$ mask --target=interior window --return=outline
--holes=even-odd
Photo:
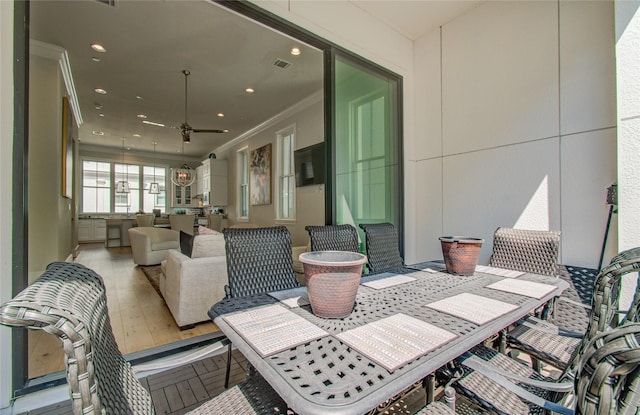
[[[294,158],[295,136],[295,126],[291,126],[277,134],[278,152],[278,192],[277,215],[277,219],[295,219],[295,179]]]
[[[248,148],[246,147],[238,151],[238,157],[239,161],[238,168],[239,168],[238,175],[239,180],[238,187],[238,200],[237,202],[238,210],[237,214],[239,218],[247,219],[249,215],[248,212],[249,189],[248,182]]]

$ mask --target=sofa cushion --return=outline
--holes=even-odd
[[[224,236],[218,233],[219,234],[210,234],[196,235],[193,241],[192,258],[220,256],[226,256]]]
[[[162,250],[175,249],[179,247],[179,244],[175,241],[157,241],[159,242],[151,243],[151,250],[153,251]]]
[[[185,255],[190,258],[192,254],[194,235],[191,235],[183,231],[180,231],[180,251]]]

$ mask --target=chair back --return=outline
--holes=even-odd
[[[377,224],[361,224],[358,226],[364,230],[365,236],[366,253],[368,260],[369,273],[380,273],[405,266],[404,261],[400,254],[397,231],[394,225],[390,223],[379,223]]]
[[[136,217],[137,226],[140,227],[153,227],[154,223],[155,215],[151,214],[137,214]]]
[[[222,231],[222,218],[223,216],[219,214],[209,214],[205,217],[207,217],[207,227],[213,230],[220,232]]]
[[[490,266],[557,277],[558,258],[560,237],[560,231],[548,231],[526,230],[500,227],[495,231],[493,241],[493,249],[489,264]]]
[[[108,313],[103,279],[93,271],[79,264],[64,262],[54,262],[48,266],[46,271],[33,283],[11,300],[0,307],[0,324],[31,329],[40,329],[57,336],[63,344],[68,383],[74,415],[96,414],[155,414],[150,394],[141,385],[120,352],[113,334]]]
[[[325,251],[327,250],[342,251],[359,252],[359,247],[357,230],[351,225],[347,224],[341,225],[311,226],[304,227],[310,235],[311,251]]]
[[[185,214],[181,215],[175,214],[170,214],[169,217],[170,225],[172,230],[182,231],[190,235],[194,235],[195,215],[191,214]]]
[[[300,285],[293,271],[291,241],[290,234],[286,227],[282,226],[275,227],[255,228],[225,228],[223,231],[225,242],[229,284],[228,297],[241,297],[297,287]]]
[[[640,367],[640,323],[628,323],[619,327],[600,334],[590,342],[588,346],[579,357],[580,363],[578,372],[575,379],[576,409],[576,414],[626,414],[637,413],[640,400],[640,391],[638,387]]]

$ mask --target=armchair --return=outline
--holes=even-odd
[[[128,229],[134,263],[140,265],[156,265],[161,263],[165,258],[166,253],[171,249],[179,249],[179,232],[169,229],[149,227],[136,227]]]
[[[159,285],[162,295],[178,326],[184,328],[200,322],[209,320],[207,312],[211,306],[225,297],[225,287],[228,283],[224,235],[195,235],[191,257],[186,256],[176,249],[169,250],[164,264],[164,272],[160,277]]]
[[[194,235],[195,215],[191,214],[170,214],[169,219],[170,225],[172,230],[178,231],[182,231],[190,235]]]

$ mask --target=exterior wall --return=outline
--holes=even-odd
[[[0,1],[0,170],[4,173],[0,175],[0,302],[4,303],[12,297],[12,202],[13,198],[12,191],[13,116],[14,112],[13,103],[14,96],[13,91],[13,12],[14,8],[12,2]],[[11,329],[0,325],[0,413],[8,413],[12,387],[12,366]]]
[[[608,211],[605,201],[606,188],[616,180],[615,58],[614,54],[613,3],[606,2],[487,2],[443,26],[441,30],[418,39],[414,45],[416,89],[416,131],[415,150],[409,160],[421,182],[411,190],[416,196],[416,239],[407,243],[416,247],[406,260],[410,262],[442,257],[437,236],[463,234],[485,238],[480,261],[485,264],[489,259],[493,232],[498,226],[562,230],[561,263],[597,268]],[[617,251],[615,222],[605,256],[605,262]]]
[[[309,106],[291,115],[277,120],[230,146],[225,146],[214,151],[218,159],[228,159],[228,205],[226,209],[230,225],[237,223],[237,206],[239,182],[238,175],[238,163],[237,151],[247,146],[249,152],[271,142],[272,148],[272,203],[268,205],[249,206],[249,222],[261,226],[267,226],[286,225],[291,234],[292,240],[292,246],[305,246],[308,241],[308,234],[304,228],[307,225],[324,225],[324,185],[314,186],[296,187],[296,217],[294,221],[276,221],[276,180],[277,132],[295,124],[295,149],[303,148],[324,140],[323,103],[320,94],[315,102]]]

